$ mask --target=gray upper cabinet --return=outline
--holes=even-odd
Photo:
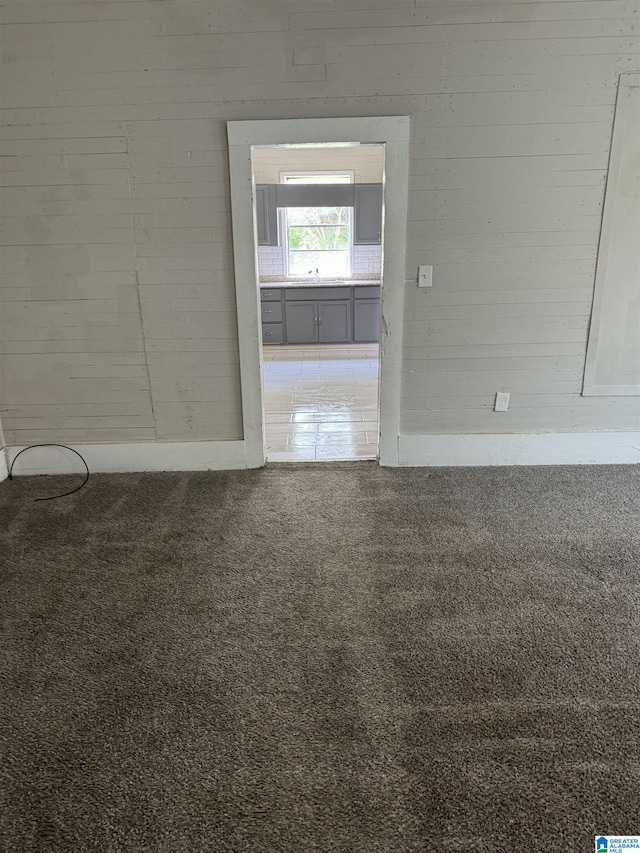
[[[278,207],[293,207],[354,206],[354,245],[380,244],[382,233],[382,183],[363,183],[359,184],[300,185],[294,186],[275,184],[256,184],[256,204],[258,239],[258,246],[278,246]]]
[[[381,244],[382,228],[382,184],[362,183],[364,184],[355,184],[355,217],[354,240],[355,245]]]
[[[256,186],[256,206],[258,241],[258,245],[263,246],[278,246],[278,220],[276,198],[276,185],[261,184]]]

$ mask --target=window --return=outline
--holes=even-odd
[[[297,277],[317,275],[321,277],[347,276],[351,275],[351,231],[352,215],[350,207],[291,207],[283,209],[287,270],[288,275]],[[282,182],[290,184],[320,184],[353,183],[353,173],[301,173],[282,175]]]

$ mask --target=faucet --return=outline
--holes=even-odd
[[[320,276],[318,267],[317,269],[316,267],[315,274],[316,281],[320,281]],[[309,270],[309,274],[310,276],[314,274],[313,270]]]

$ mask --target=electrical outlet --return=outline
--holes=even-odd
[[[499,412],[504,412],[508,411],[509,406],[510,392],[497,392],[495,399],[494,411]]]

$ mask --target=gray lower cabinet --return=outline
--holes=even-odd
[[[288,344],[321,343],[347,343],[351,341],[351,304],[349,300],[331,301],[327,300],[309,301],[289,301],[285,303],[286,339]]]
[[[263,288],[261,292],[262,338],[264,344],[294,344],[372,342],[378,341],[379,332],[380,286],[337,286],[318,288],[310,287]]]
[[[284,344],[284,336],[283,323],[278,324],[262,324],[263,344]]]
[[[262,336],[264,344],[281,344],[285,343],[281,295],[279,288],[261,292],[261,310]]]
[[[326,301],[318,301],[318,339],[320,343],[347,343],[351,341],[351,301]]]
[[[288,344],[311,343],[318,343],[318,328],[317,303],[313,301],[285,302],[285,314]]]
[[[356,299],[354,302],[354,331],[353,338],[354,342],[377,342],[379,338],[380,314],[380,299]]]

